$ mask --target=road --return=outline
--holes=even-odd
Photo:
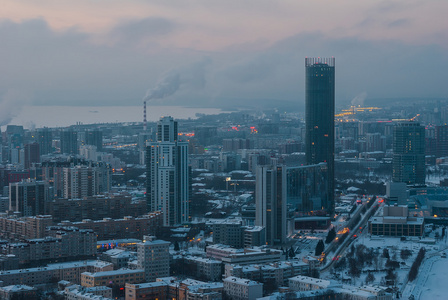
[[[355,230],[350,231],[346,239],[341,246],[338,247],[335,252],[333,256],[334,257],[336,257],[342,254],[349,245],[354,241],[353,236],[359,232],[357,229],[361,227],[364,228],[368,221],[368,220],[372,215],[374,211],[373,211],[375,206],[379,204],[378,200],[377,198],[370,208],[364,215],[356,226],[354,226]],[[321,268],[320,272],[323,273],[331,270],[332,267],[335,262],[336,261],[330,260],[325,266]],[[331,245],[330,246],[326,248],[330,249]]]

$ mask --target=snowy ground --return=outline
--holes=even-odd
[[[421,291],[420,298],[414,298],[417,299],[446,299],[448,296],[448,285],[444,283],[446,283],[446,278],[448,278],[448,258],[442,258],[435,256],[437,257],[431,258],[434,262],[428,263],[429,269],[423,278],[425,279],[421,285]]]
[[[448,276],[448,258],[441,258],[441,254],[448,252],[446,239],[442,240],[436,240],[434,239],[435,233],[441,234],[441,227],[430,233],[426,240],[427,241],[433,240],[436,244],[425,244],[417,238],[401,242],[400,238],[388,237],[370,237],[367,232],[361,232],[352,245],[362,244],[369,248],[375,249],[379,255],[372,265],[363,267],[363,272],[359,278],[352,278],[351,284],[356,285],[361,285],[366,279],[368,269],[385,269],[386,259],[381,256],[384,248],[388,249],[392,260],[400,261],[400,267],[394,270],[397,276],[396,287],[404,293],[402,299],[407,299],[412,293],[418,299],[448,299],[448,285],[439,286],[441,281]],[[409,270],[413,263],[419,250],[422,246],[426,249],[426,258],[420,268],[419,274],[417,278],[413,283],[408,283],[405,287]],[[338,272],[330,272],[321,274],[323,278],[335,280],[341,282],[345,279],[349,279],[348,268]],[[374,278],[372,285],[385,285],[384,278],[387,272],[381,271],[373,272]],[[402,259],[400,253],[402,249],[407,249],[412,251],[412,256],[404,260]],[[351,246],[349,246],[346,251],[341,257],[346,255]],[[330,253],[328,259],[332,259]],[[440,295],[446,295],[442,298]]]

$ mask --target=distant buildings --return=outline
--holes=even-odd
[[[157,128],[157,142],[148,143],[146,161],[147,167],[146,171],[147,187],[147,200],[150,211],[163,211],[163,226],[169,226],[185,223],[190,220],[189,202],[190,188],[190,180],[188,162],[188,143],[179,141],[178,138],[178,123],[171,117],[162,117],[158,123]]]
[[[425,184],[425,178],[426,174],[425,165],[425,128],[416,122],[399,122],[394,126],[393,137],[393,182],[403,182],[409,185],[421,185]]]
[[[305,101],[306,109],[306,131],[305,135],[306,151],[306,160],[307,164],[312,165],[324,162],[328,164],[328,202],[324,204],[324,208],[331,216],[334,211],[334,163],[335,141],[334,131],[335,99],[335,58],[306,58],[305,62],[306,66],[306,97]]]

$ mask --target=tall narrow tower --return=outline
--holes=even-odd
[[[328,167],[328,203],[322,203],[322,208],[332,215],[334,211],[334,123],[335,101],[335,58],[305,58],[306,72],[306,160],[309,165],[326,162]]]
[[[171,117],[162,117],[158,123],[157,128],[157,141],[148,143],[146,157],[147,200],[150,211],[163,211],[163,226],[169,226],[185,223],[189,221],[189,194],[190,190],[188,160],[188,143],[179,141],[178,140],[177,122]]]

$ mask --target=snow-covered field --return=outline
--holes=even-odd
[[[421,274],[424,281],[421,286],[421,290],[420,299],[448,299],[448,284],[446,284],[446,280],[448,277],[448,259],[446,258],[434,257],[432,263],[430,262],[428,263],[429,267],[428,274]]]

